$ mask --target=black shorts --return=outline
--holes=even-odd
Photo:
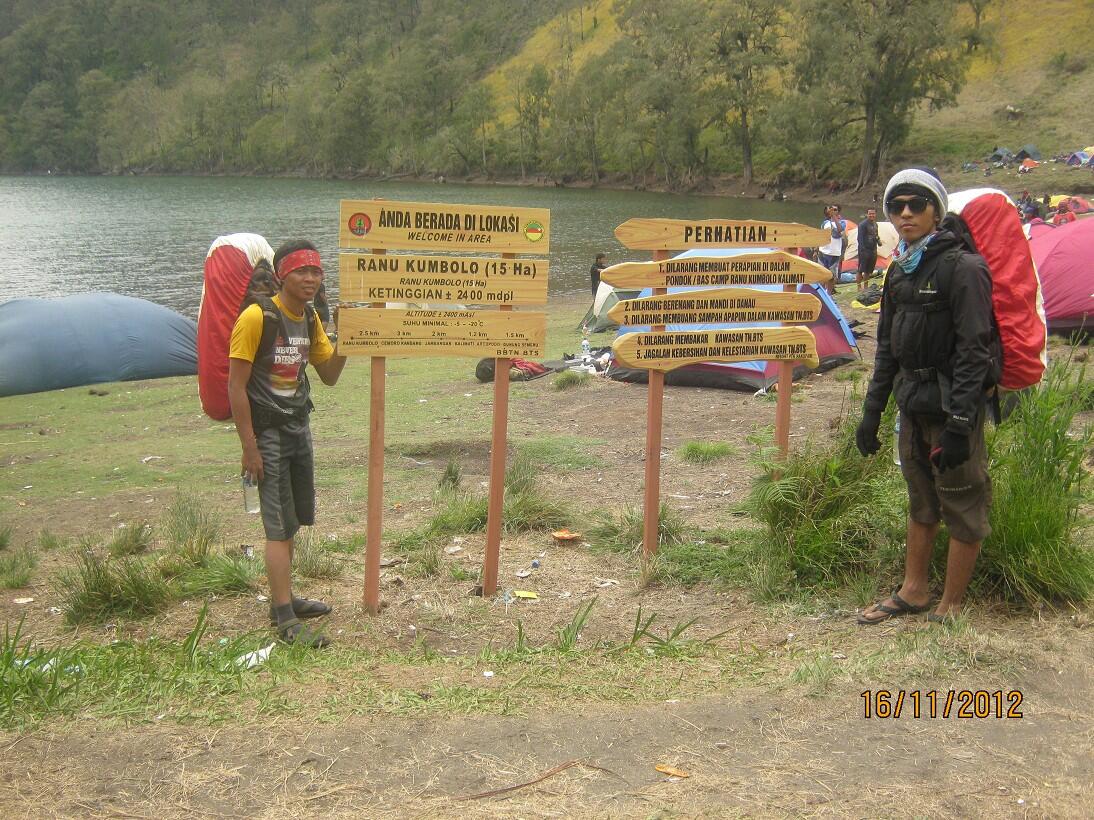
[[[876,251],[868,254],[860,254],[858,261],[858,272],[861,273],[871,274],[875,270],[877,259]]]
[[[273,541],[285,541],[293,538],[300,527],[314,524],[315,509],[314,466],[312,439],[309,426],[290,433],[283,428],[269,428],[257,434],[256,438],[263,465],[264,476],[259,485],[261,513],[266,539]]]

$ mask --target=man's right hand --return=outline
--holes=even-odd
[[[864,456],[871,456],[877,453],[882,445],[878,437],[881,421],[881,415],[879,411],[866,410],[856,432],[856,445],[860,453]]]
[[[243,474],[249,474],[256,483],[263,479],[263,465],[261,456],[258,450],[257,443],[254,443],[244,448],[241,462]]]

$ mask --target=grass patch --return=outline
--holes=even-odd
[[[339,554],[330,550],[326,543],[314,537],[310,531],[302,536],[297,538],[294,547],[293,565],[298,574],[303,577],[311,579],[328,579],[340,577],[343,571],[343,563]]]
[[[529,439],[520,442],[518,446],[519,457],[537,465],[539,469],[547,467],[565,471],[595,468],[604,466],[603,460],[590,453],[591,448],[605,444],[604,440],[598,439],[568,436],[549,437]]]
[[[755,481],[742,507],[766,527],[766,536],[757,542],[753,580],[774,596],[784,580],[791,579],[796,587],[810,589],[836,588],[865,573],[875,577],[893,572],[901,556],[900,544],[905,530],[906,502],[903,479],[892,461],[892,436],[882,436],[883,446],[877,457],[863,458],[854,447],[854,433],[859,418],[847,414],[832,437],[819,444],[813,439],[783,462],[772,448],[761,451],[759,459],[763,472]],[[881,430],[892,430],[893,417],[887,413]]]
[[[11,543],[11,539],[13,531],[13,525],[9,524],[0,525],[0,551],[7,550]]]
[[[56,579],[55,588],[66,621],[72,625],[100,621],[118,615],[141,617],[163,611],[174,597],[170,586],[156,567],[139,558],[129,557],[113,560],[84,544],[73,551],[74,567],[60,571]]]
[[[181,494],[168,510],[167,518],[162,527],[169,549],[182,565],[201,566],[206,561],[220,533],[220,523],[196,497]]]
[[[39,534],[37,540],[37,546],[40,551],[45,552],[52,551],[66,547],[68,542],[47,529],[43,529]]]
[[[255,589],[257,579],[262,570],[262,565],[257,559],[245,557],[241,554],[212,554],[207,557],[204,565],[187,567],[176,579],[178,591],[185,597],[201,597],[215,595],[245,594]]]
[[[616,513],[601,514],[587,532],[591,548],[614,552],[637,552],[642,549],[644,524],[643,511],[640,506],[631,505]],[[685,542],[688,536],[686,524],[680,514],[663,503],[659,507],[658,533],[659,551]]]
[[[711,442],[691,441],[678,448],[677,454],[680,459],[686,462],[696,464],[708,464],[735,454],[734,448],[726,442]]]
[[[115,557],[147,553],[153,542],[153,527],[148,523],[143,521],[135,525],[126,525],[114,530],[112,537],[106,548],[108,553]]]
[[[571,370],[567,370],[557,374],[552,383],[553,389],[560,391],[583,387],[587,386],[591,380],[591,374]]]
[[[16,589],[28,586],[37,563],[37,556],[33,548],[28,545],[9,551],[5,551],[0,557],[0,588],[9,589]]]
[[[992,432],[989,443],[994,502],[991,513],[992,534],[985,540],[975,581],[980,590],[1035,605],[1044,602],[1081,602],[1089,599],[1094,591],[1094,551],[1091,547],[1089,524],[1080,511],[1089,494],[1085,458],[1094,443],[1094,430],[1088,425],[1074,432],[1075,417],[1094,400],[1094,382],[1086,380],[1086,363],[1074,367],[1066,358],[1052,363],[1040,388],[1024,394],[1006,421]]]

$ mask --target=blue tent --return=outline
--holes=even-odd
[[[677,368],[666,373],[665,383],[670,385],[712,387],[741,390],[767,389],[777,381],[777,362],[751,361],[730,363],[710,362]],[[855,339],[840,309],[821,285],[800,285],[798,291],[815,294],[822,304],[821,315],[817,321],[809,325],[816,338],[821,372],[860,357]],[[668,331],[700,331],[765,326],[780,326],[777,322],[745,324],[708,324],[668,325]],[[762,249],[694,249],[680,254],[674,258],[702,257],[726,257],[769,250]],[[608,372],[608,377],[627,382],[647,382],[647,371],[613,365]],[[649,331],[649,326],[622,326],[617,335]],[[797,365],[793,377],[799,379],[811,371],[805,365]],[[668,289],[668,294],[708,288],[681,287]],[[753,286],[754,289],[781,291],[782,285]],[[652,295],[651,288],[641,291],[640,298]]]
[[[57,299],[20,298],[0,304],[0,396],[16,395],[98,383],[196,374],[196,322],[160,305],[144,300],[111,293],[84,293]]]
[[[1083,151],[1078,151],[1071,154],[1068,158],[1066,164],[1069,166],[1079,166],[1091,163],[1091,155]]]

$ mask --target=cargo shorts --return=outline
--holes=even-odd
[[[980,542],[991,533],[988,516],[992,500],[992,487],[987,468],[987,455],[983,428],[986,407],[980,409],[974,429],[970,435],[970,459],[960,466],[941,472],[930,462],[929,453],[937,447],[946,422],[945,417],[934,418],[901,413],[898,444],[902,473],[906,483],[909,497],[909,517],[917,523],[929,525],[944,521],[952,538],[969,543]]]
[[[313,448],[310,428],[306,424],[302,429],[268,428],[257,434],[256,439],[263,466],[263,479],[259,483],[259,495],[262,521],[267,541],[284,541],[292,539],[300,527],[314,525],[315,509],[314,464]]]

